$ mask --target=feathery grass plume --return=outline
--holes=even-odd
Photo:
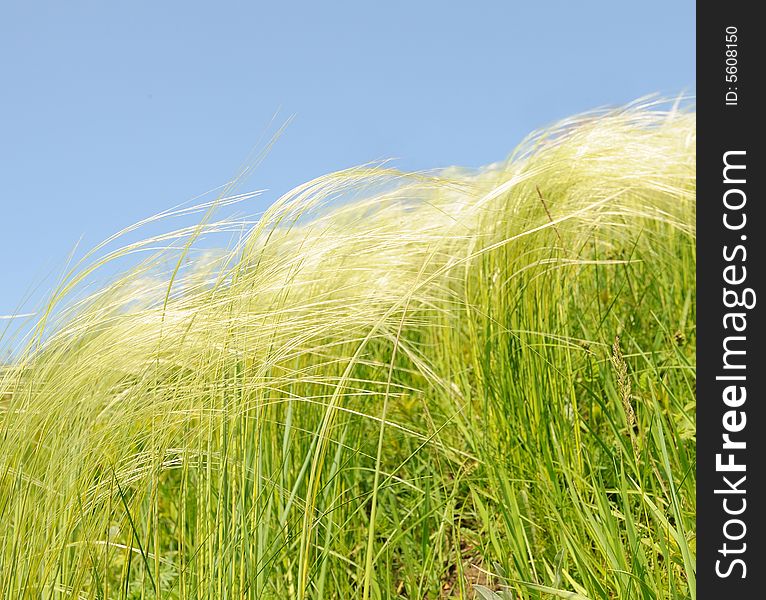
[[[621,350],[619,336],[616,336],[612,347],[612,361],[617,377],[617,390],[623,405],[628,432],[634,452],[635,459],[638,463],[640,454],[636,429],[637,423],[634,409],[631,402],[632,397],[630,380],[628,374],[628,368]]]
[[[531,136],[509,159],[478,170],[405,173],[383,166],[364,166],[322,176],[285,194],[256,221],[215,220],[207,204],[201,224],[107,252],[100,248],[69,274],[43,307],[33,336],[0,371],[0,598],[409,598],[470,597],[496,589],[510,597],[539,598],[547,590],[589,598],[695,598],[694,360],[695,323],[695,117],[692,111],[640,104],[577,117]],[[105,263],[139,251],[150,256],[119,277],[83,294],[84,280]],[[200,235],[243,231],[235,245],[217,252],[197,249]],[[640,392],[641,410],[628,416],[630,437],[625,437],[625,389]],[[632,427],[642,432],[639,462]],[[615,389],[613,360],[619,355],[619,386]]]

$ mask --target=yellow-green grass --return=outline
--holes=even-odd
[[[638,106],[580,116],[529,138],[509,159],[475,171],[454,169],[406,174],[383,166],[365,166],[323,176],[284,195],[257,222],[216,221],[211,207],[197,227],[145,240],[106,254],[98,247],[54,289],[32,335],[0,373],[0,598],[425,598],[456,597],[634,599],[695,597],[695,114],[686,109]],[[82,281],[105,262],[141,252],[151,257],[85,295]],[[201,234],[244,230],[232,247],[216,252],[196,249]]]

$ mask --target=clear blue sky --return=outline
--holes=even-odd
[[[396,165],[409,170],[457,165],[476,166],[504,158],[527,132],[565,116],[602,105],[620,104],[652,92],[695,92],[695,8],[693,2],[536,1],[474,2],[188,2],[35,2],[3,2],[0,15],[0,316],[15,312],[22,297],[36,283],[48,289],[80,237],[83,250],[132,223],[226,182],[235,174],[278,109],[283,120],[294,114],[295,120],[242,190],[267,187],[271,191],[244,209],[254,213],[294,185],[325,172],[380,158],[397,157]]]

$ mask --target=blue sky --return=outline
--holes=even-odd
[[[240,190],[267,188],[271,191],[241,209],[253,214],[294,185],[325,172],[391,156],[399,168],[420,169],[452,165],[477,166],[504,158],[527,132],[568,115],[599,106],[620,104],[653,92],[672,94],[695,91],[695,8],[693,2],[554,2],[251,2],[73,2],[4,2],[0,15],[0,316],[16,312],[24,295],[38,286],[24,310],[33,310],[36,299],[53,284],[77,241],[84,250],[128,225],[225,183],[237,172],[278,111],[277,123],[296,116],[276,145]]]

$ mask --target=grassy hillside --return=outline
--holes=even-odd
[[[362,167],[321,177],[286,194],[227,249],[215,252],[195,249],[206,232],[243,230],[244,224],[206,214],[198,227],[155,237],[106,255],[98,249],[52,293],[34,335],[0,374],[0,598],[493,598],[695,598],[695,115],[654,106],[581,116],[530,138],[508,160],[478,170],[412,174],[381,167]],[[133,254],[150,257],[111,282],[83,295],[81,282],[101,263]]]

